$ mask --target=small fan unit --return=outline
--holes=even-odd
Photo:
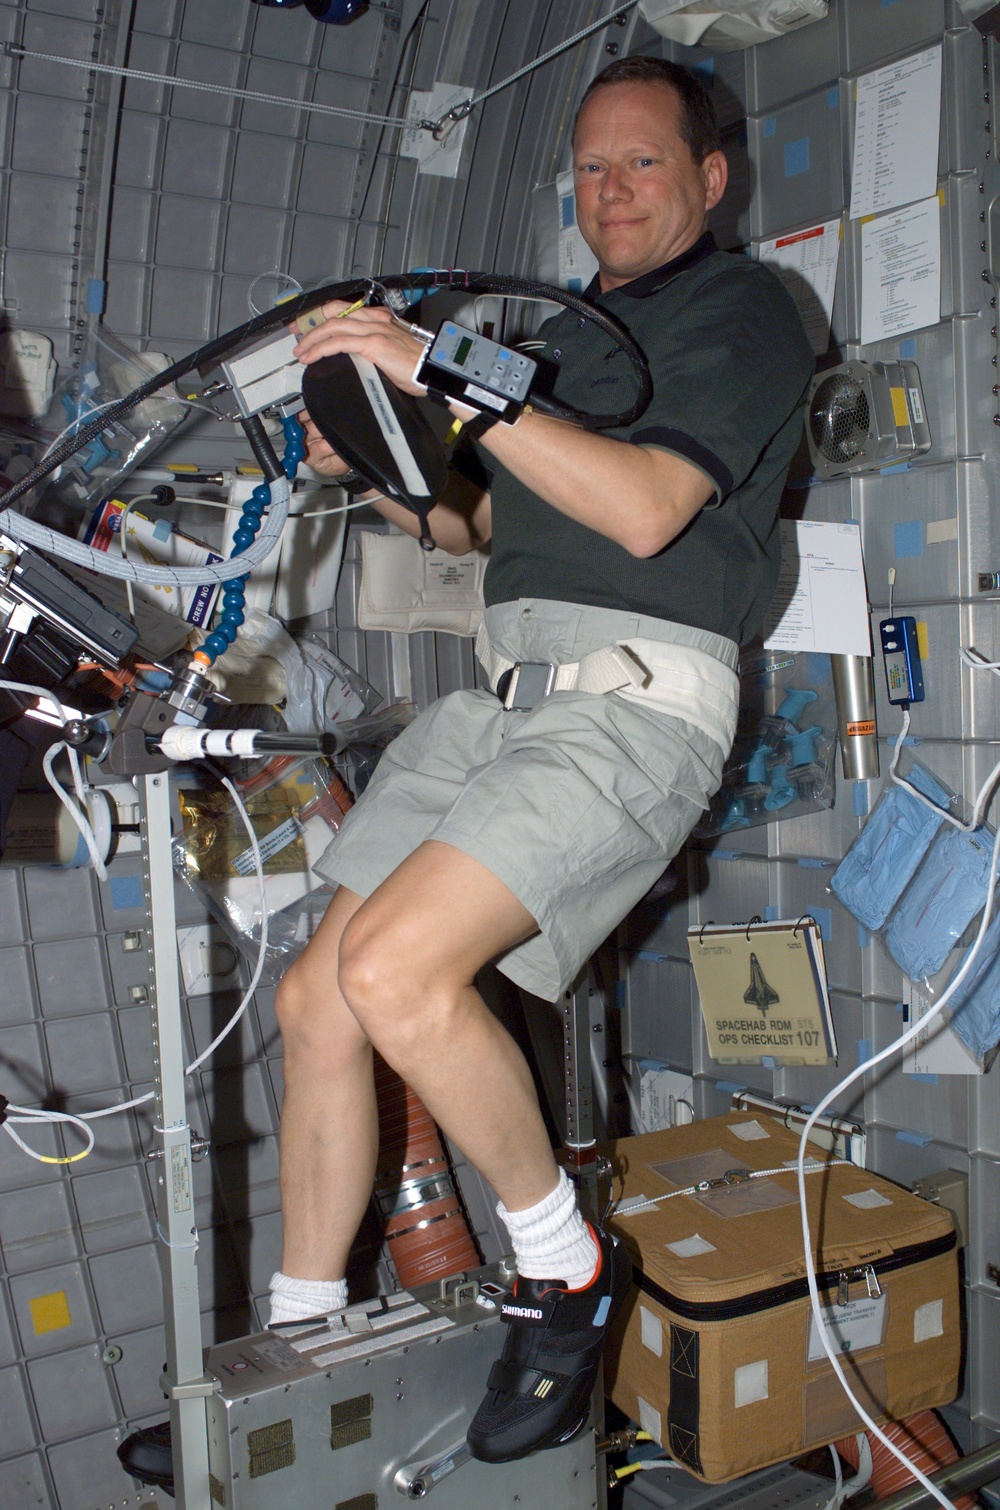
[[[821,477],[878,470],[899,463],[928,450],[931,443],[917,364],[910,361],[868,363],[851,361],[817,374],[811,384],[806,423],[807,442],[816,471]]]

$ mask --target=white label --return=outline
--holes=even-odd
[[[475,384],[469,383],[464,386],[464,395],[501,412],[506,408],[507,400],[491,393]]]
[[[272,832],[259,842],[260,857],[265,864],[269,859],[298,838],[302,831],[302,825],[293,816],[276,827]],[[255,870],[255,862],[252,849],[248,847],[232,861],[234,870],[241,876],[253,874]]]
[[[924,418],[919,391],[915,388],[908,388],[908,393],[912,418],[915,424],[924,424]]]
[[[275,1337],[262,1342],[255,1344],[251,1350],[272,1367],[282,1371],[292,1371],[301,1367],[301,1360],[296,1351],[282,1337]]]
[[[637,1397],[639,1420],[640,1429],[647,1433],[658,1444],[662,1444],[662,1425],[660,1412],[641,1397]]]
[[[757,1120],[751,1122],[731,1125],[729,1129],[733,1135],[742,1141],[752,1141],[766,1139],[771,1135]]]
[[[846,1195],[842,1198],[847,1202],[860,1209],[871,1209],[894,1204],[891,1200],[872,1187],[866,1190]]]
[[[914,1313],[914,1342],[918,1343],[943,1335],[943,1299],[938,1299],[927,1303],[917,1308]]]
[[[882,1295],[874,1298],[863,1298],[849,1302],[844,1306],[837,1305],[821,1308],[828,1340],[834,1353],[852,1353],[881,1344],[886,1316],[887,1297]],[[826,1356],[813,1314],[811,1321],[807,1358],[811,1362]]]
[[[715,1246],[698,1235],[698,1233],[688,1238],[667,1244],[667,1248],[677,1256],[683,1258],[699,1256],[716,1250]]]
[[[644,1306],[640,1305],[640,1335],[642,1345],[658,1357],[662,1357],[663,1349],[663,1340],[662,1325],[658,1317]]]
[[[737,1368],[734,1372],[734,1402],[736,1409],[768,1398],[768,1361],[764,1359]]]

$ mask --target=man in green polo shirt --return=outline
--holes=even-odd
[[[520,1275],[503,1313],[510,1329],[468,1436],[475,1456],[501,1462],[568,1439],[585,1421],[605,1330],[626,1296],[631,1268],[616,1240],[582,1222],[571,1185],[556,1167],[527,1064],[475,991],[474,976],[489,960],[535,994],[557,1000],[591,952],[663,871],[717,788],[736,722],[738,646],[758,630],[778,573],[777,501],[797,438],[812,357],[791,301],[766,268],[717,251],[705,223],[728,177],[710,103],[700,85],[677,66],[639,57],[613,64],[589,86],[573,134],[578,222],[600,265],[591,293],[633,331],[649,358],[655,394],[647,411],[628,431],[593,433],[533,412],[487,430],[478,444],[494,475],[488,491],[456,474],[430,520],[438,544],[457,553],[491,541],[485,624],[476,649],[492,688],[516,662],[552,666],[555,690],[527,706],[484,690],[458,692],[435,703],[390,747],[320,867],[339,886],[317,935],[284,977],[278,1000],[287,1078],[281,1135],[284,1254],[272,1283],[273,1325],[343,1306],[346,1257],[372,1191],[377,1139],[371,1044],[413,1086],[439,1124],[498,1192]],[[565,313],[542,330],[559,400],[586,411],[620,411],[630,372],[622,354],[584,318]],[[401,388],[415,394],[419,343],[385,309],[365,308],[309,332],[297,350],[304,363],[343,350],[368,357]],[[310,425],[310,461],[335,477],[346,467]],[[414,534],[415,516],[377,497],[384,516]]]

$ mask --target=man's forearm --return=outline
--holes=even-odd
[[[429,513],[428,519],[430,530],[438,547],[449,554],[460,555],[484,546],[490,538],[489,495],[476,488],[459,474],[452,472],[442,498]],[[367,503],[389,522],[415,538],[420,538],[420,525],[417,516],[410,509],[381,493],[373,492],[355,495],[357,500]]]
[[[652,556],[680,533],[715,492],[708,475],[671,453],[615,440],[536,413],[527,413],[512,427],[497,423],[484,433],[481,442],[506,468],[553,507],[618,543],[635,556]]]

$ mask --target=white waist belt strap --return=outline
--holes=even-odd
[[[574,690],[601,694],[615,692],[624,697],[644,703],[695,725],[728,754],[735,734],[739,699],[739,680],[734,670],[703,650],[673,642],[636,637],[603,647],[578,660],[557,666],[552,691]],[[476,654],[494,688],[502,674],[517,664],[492,648],[484,624],[477,634]]]

